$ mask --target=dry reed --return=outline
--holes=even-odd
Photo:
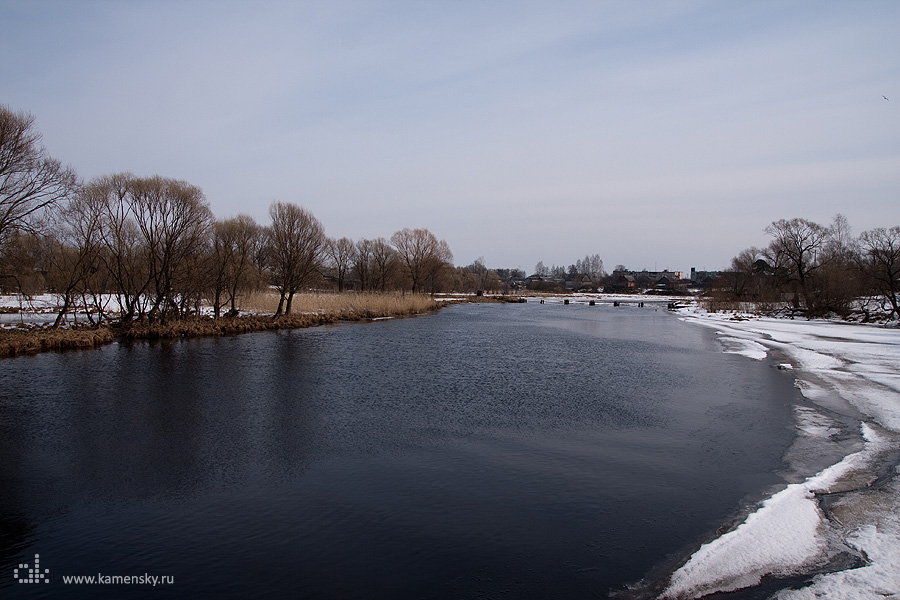
[[[0,329],[0,357],[8,357],[45,351],[94,348],[114,341],[116,336],[112,329],[105,327],[96,329],[88,328],[54,329],[34,326],[36,327],[9,329]]]
[[[335,316],[340,320],[351,320],[412,315],[429,312],[438,309],[441,304],[430,296],[421,294],[404,294],[397,292],[345,292],[343,293],[304,293],[295,295],[292,304],[292,314],[310,314]],[[246,310],[258,313],[274,314],[278,304],[278,295],[271,292],[253,294],[242,303]]]
[[[92,348],[114,341],[118,338],[131,340],[146,339],[165,339],[224,335],[269,330],[302,328],[342,321],[405,316],[429,312],[438,309],[441,304],[429,296],[414,294],[386,293],[362,293],[322,294],[307,293],[295,295],[291,314],[273,318],[279,300],[276,294],[257,294],[243,301],[244,308],[257,313],[233,317],[201,317],[165,322],[136,322],[125,328],[102,327],[98,328],[77,327],[56,329],[38,326],[0,330],[0,357],[5,357],[51,350],[61,350],[79,348]]]

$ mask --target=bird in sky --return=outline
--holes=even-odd
[[[882,97],[887,101],[889,101],[889,99],[885,96],[883,95]]]

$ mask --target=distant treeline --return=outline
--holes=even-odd
[[[258,290],[272,288],[279,294],[276,316],[291,313],[294,295],[309,288],[432,293],[443,291],[502,291],[524,284],[525,273],[516,269],[487,269],[482,258],[465,267],[453,267],[449,245],[424,228],[398,230],[388,239],[328,239],[321,223],[307,210],[293,203],[273,202],[269,208],[270,221],[263,226],[247,215],[216,220],[201,189],[186,182],[157,176],[139,177],[126,172],[81,182],[74,171],[47,155],[30,114],[0,106],[0,291],[28,296],[47,291],[58,294],[62,305],[56,325],[78,304],[94,324],[113,319],[126,328],[133,322],[167,322],[198,313],[202,304],[211,306],[215,317],[239,312],[241,299]],[[813,317],[830,313],[847,316],[861,297],[878,298],[888,316],[900,317],[897,289],[900,284],[900,227],[876,228],[853,237],[846,219],[839,214],[828,227],[801,218],[775,221],[765,230],[772,239],[767,247],[743,249],[711,287],[709,301],[718,305],[752,302],[761,307],[787,304]],[[610,281],[596,253],[565,268],[538,265],[526,284],[535,289],[597,289]]]
[[[341,291],[350,282],[359,290],[401,290],[417,293],[441,291],[459,277],[449,246],[426,229],[400,229],[388,239],[328,239],[320,222],[307,210],[295,204],[276,202],[269,207],[270,222],[262,226],[246,215],[216,220],[201,189],[186,182],[157,176],[139,177],[127,172],[101,177],[83,184],[72,170],[46,155],[31,115],[0,106],[0,290],[29,295],[47,291],[60,295],[61,306],[57,327],[76,304],[88,309],[87,318],[96,324],[113,318],[123,327],[135,322],[166,322],[197,313],[202,303],[211,304],[215,316],[239,311],[239,299],[254,291],[270,287],[280,294],[276,315],[290,314],[295,293],[309,288],[334,286]]]
[[[899,318],[898,289],[900,285],[900,227],[870,229],[854,238],[846,217],[837,215],[829,227],[801,218],[774,221],[764,231],[772,238],[768,246],[746,248],[731,260],[731,268],[714,281],[709,300],[722,308],[730,303],[752,302],[761,307],[786,305],[811,317],[833,314],[845,317],[859,307],[859,298],[875,298],[880,312],[890,318]]]

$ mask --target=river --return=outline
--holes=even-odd
[[[113,344],[96,350],[44,354],[0,360],[0,592],[11,597],[217,597],[375,598],[602,597],[676,567],[697,547],[785,482],[784,456],[796,436],[791,407],[804,402],[789,375],[764,362],[724,353],[712,331],[680,321],[659,306],[528,304],[452,306],[425,317],[156,343]],[[47,584],[20,584],[13,571],[37,555]],[[64,577],[99,576],[135,577],[135,582],[106,584],[66,583]],[[153,587],[152,577],[171,577]]]

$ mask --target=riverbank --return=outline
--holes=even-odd
[[[95,348],[118,340],[171,339],[228,335],[258,331],[305,328],[338,322],[360,321],[411,316],[433,312],[447,303],[426,295],[390,293],[342,294],[309,294],[295,295],[292,314],[274,317],[278,301],[277,296],[270,294],[257,294],[247,300],[249,311],[238,315],[215,318],[209,314],[163,323],[137,322],[123,328],[114,323],[97,326],[86,325],[86,317],[75,314],[73,324],[54,329],[48,325],[56,315],[51,299],[44,298],[30,307],[30,322],[11,323],[0,329],[0,358],[50,351]]]
[[[830,597],[893,597],[900,594],[900,496],[900,329],[820,321],[762,318],[746,314],[716,314],[697,309],[682,310],[683,320],[716,329],[724,351],[759,361],[776,352],[780,369],[790,372],[810,406],[797,408],[798,449],[785,460],[803,465],[796,472],[817,464],[810,476],[798,477],[763,502],[743,523],[700,547],[671,577],[661,597],[673,599],[699,598],[710,594],[754,587],[765,581],[770,589],[778,580],[785,582],[773,597],[784,599]]]

